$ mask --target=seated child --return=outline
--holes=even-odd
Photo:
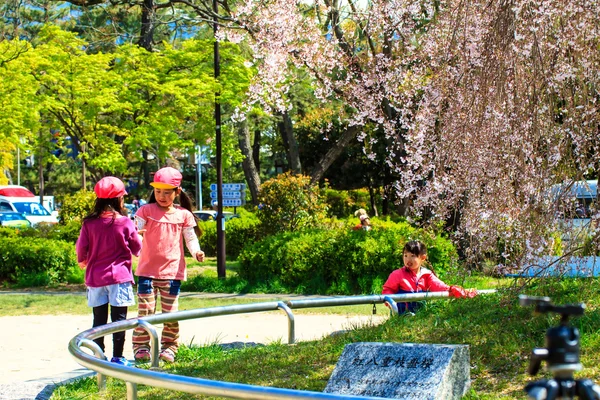
[[[404,267],[393,271],[389,276],[383,287],[382,294],[395,294],[425,292],[432,292],[449,291],[450,297],[464,298],[466,297],[471,298],[477,295],[476,289],[464,289],[459,286],[450,286],[442,281],[430,270],[421,265],[427,260],[427,253],[425,245],[419,241],[408,241],[403,250]],[[418,302],[404,302],[398,304],[398,310],[399,314],[409,312],[413,313],[422,305]]]

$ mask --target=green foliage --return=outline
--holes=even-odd
[[[68,195],[63,198],[62,206],[59,211],[59,219],[61,224],[67,224],[73,221],[77,221],[81,222],[85,216],[89,214],[93,210],[95,202],[96,196],[94,192],[83,190],[72,195]]]
[[[216,273],[212,274],[204,275],[199,275],[189,279],[189,280],[182,282],[182,290],[187,291],[191,291],[215,293],[245,293],[249,292],[249,287],[247,281],[236,276],[231,277],[231,275],[225,279],[218,279]]]
[[[30,237],[66,241],[74,244],[77,240],[79,236],[82,224],[79,220],[73,220],[64,224],[42,225],[36,226],[38,227],[20,231],[18,236],[23,237]]]
[[[310,184],[310,177],[301,175],[293,175],[289,172],[264,182],[261,186],[259,196],[260,207],[257,214],[266,233],[290,232],[297,231],[310,227],[317,226],[326,215],[327,207],[319,188]]]
[[[323,189],[328,207],[329,215],[338,217],[339,218],[346,218],[354,214],[357,209],[361,208],[369,210],[370,204],[369,194],[366,189],[348,190],[349,191],[341,190],[336,190],[329,188]]]
[[[118,46],[112,53],[91,51],[97,43],[90,45],[84,39],[50,24],[45,24],[35,41],[6,40],[0,43],[0,97],[6,100],[0,110],[0,166],[12,169],[15,146],[31,151],[42,152],[44,163],[68,163],[65,139],[68,135],[79,154],[77,162],[85,158],[87,168],[93,177],[111,174],[122,177],[137,167],[134,163],[144,161],[144,153],[155,155],[158,165],[164,165],[174,152],[185,155],[197,144],[206,145],[214,130],[213,106],[215,92],[219,93],[224,112],[235,109],[243,100],[254,70],[247,67],[239,46],[232,43],[221,43],[222,72],[218,81],[213,78],[213,40],[187,39],[175,46],[163,42],[160,52],[149,52],[137,45],[126,44]],[[237,136],[228,123],[223,129],[224,168],[241,162],[241,155],[237,145]],[[62,156],[52,155],[56,149],[63,150]],[[61,132],[51,138],[50,130]],[[0,170],[0,183],[5,179]],[[65,185],[71,186],[70,178]]]
[[[63,224],[57,224],[52,226],[48,233],[47,238],[55,240],[60,240],[72,243],[74,244],[77,240],[79,236],[81,229],[82,223],[78,220],[74,220]]]
[[[385,221],[376,225],[372,231],[352,230],[347,228],[306,230],[301,232],[286,232],[266,237],[261,241],[245,247],[238,258],[240,265],[239,276],[251,282],[264,282],[278,280],[288,292],[297,293],[340,294],[363,294],[380,293],[382,284],[393,270],[403,265],[402,250],[407,240],[421,240],[427,245],[429,265],[441,277],[456,266],[457,253],[451,242],[443,238],[415,228],[406,223],[396,223]]]
[[[24,230],[7,227],[1,227],[0,225],[0,239],[3,238],[11,238],[18,237],[21,233]]]
[[[78,268],[74,246],[65,242],[38,238],[0,238],[0,279],[15,283],[19,286],[43,286],[61,283],[83,283],[83,272]]]
[[[0,228],[0,238],[38,238],[56,240],[68,242],[74,244],[77,240],[79,236],[82,224],[79,220],[73,220],[65,224],[40,224],[34,228],[23,229],[5,228]]]
[[[230,257],[237,258],[242,249],[246,244],[253,243],[261,237],[262,233],[261,224],[256,215],[244,209],[239,209],[240,218],[234,218],[226,222],[225,229],[226,254]],[[216,255],[217,235],[215,221],[199,221],[198,223],[203,233],[200,239],[200,244],[202,249],[206,255],[211,257]]]

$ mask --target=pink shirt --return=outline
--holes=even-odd
[[[144,220],[146,231],[143,236],[142,248],[135,275],[164,280],[186,280],[186,269],[183,244],[183,228],[196,226],[195,220],[191,212],[178,206],[171,212],[166,212],[155,203],[151,203],[143,206],[136,212],[136,216]]]
[[[132,254],[138,256],[142,244],[132,221],[128,218],[120,216],[115,219],[111,217],[105,218],[88,219],[84,220],[76,246],[78,262],[86,265],[85,282],[87,287],[99,287],[128,282],[133,282],[132,267]]]

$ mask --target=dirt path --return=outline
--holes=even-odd
[[[91,372],[77,364],[67,349],[68,343],[74,336],[91,327],[91,316],[28,316],[0,317],[0,352],[3,356],[0,377],[0,399],[10,400],[45,399],[49,397],[42,392],[50,392],[54,383],[58,383]],[[201,345],[217,343],[245,342],[266,343],[277,341],[287,343],[288,333],[288,320],[283,312],[268,312],[205,318],[181,322],[181,343]],[[352,316],[313,314],[297,314],[295,318],[295,333],[296,341],[319,339],[336,331],[348,329],[366,324],[378,324],[388,318],[382,315],[370,316]],[[128,330],[125,355],[128,359],[132,359],[131,346],[131,331]],[[111,338],[106,339],[106,354],[110,357],[112,349]],[[129,318],[136,317],[131,312]]]

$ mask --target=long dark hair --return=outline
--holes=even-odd
[[[198,224],[199,219],[193,214],[193,203],[189,196],[180,188],[176,188],[173,190],[179,189],[179,205],[189,211],[193,215],[196,222],[195,231],[199,239],[203,232],[200,228]],[[156,203],[156,199],[155,197],[154,190],[152,190],[150,196],[148,200],[148,204]]]
[[[116,198],[96,198],[94,208],[83,220],[88,220],[100,218],[101,214],[106,211],[112,211],[124,216],[128,215],[127,211],[122,204],[121,197]],[[112,222],[117,216],[113,215]]]

